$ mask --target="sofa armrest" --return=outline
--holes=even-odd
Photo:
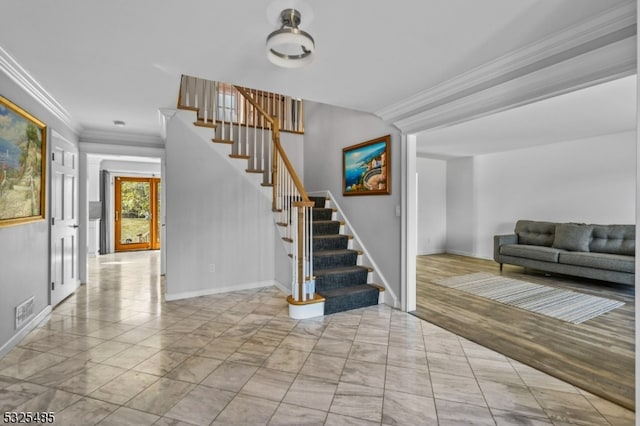
[[[497,262],[502,263],[500,259],[500,246],[508,244],[518,244],[518,236],[515,234],[508,234],[506,235],[494,235],[494,260]]]

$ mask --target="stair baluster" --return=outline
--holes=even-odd
[[[221,139],[225,141],[225,132],[226,128],[225,123],[227,111],[226,106],[226,88],[224,84],[222,87],[222,110],[220,115],[222,116],[221,119]]]
[[[274,198],[273,202],[274,210],[280,213],[280,222],[286,224],[287,237],[293,241],[294,275],[292,286],[292,294],[296,302],[303,302],[317,298],[313,290],[312,262],[311,212],[314,202],[310,201],[302,184],[280,143],[280,122],[279,117],[283,112],[282,103],[275,104],[276,96],[272,95],[273,103],[273,111],[279,112],[279,116],[269,116],[256,99],[258,92],[235,87],[242,97],[250,103],[263,117],[271,125],[272,145],[272,183],[274,187]]]
[[[293,272],[292,295],[288,299],[290,303],[299,304],[323,301],[315,292],[314,286],[312,209],[314,204],[309,198],[300,180],[280,143],[281,122],[288,131],[302,132],[302,102],[279,95],[186,76],[182,76],[178,107],[198,111],[198,124],[215,126],[220,123],[220,139],[213,139],[219,142],[233,140],[231,157],[245,156],[249,158],[249,171],[264,171],[263,185],[272,185],[272,206],[279,224],[284,226],[286,239],[292,243]],[[253,124],[253,135],[251,139],[249,127]],[[257,135],[260,123],[261,137]]]

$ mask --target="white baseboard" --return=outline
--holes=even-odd
[[[172,301],[215,294],[217,294],[238,291],[275,286],[281,289],[283,288],[273,280],[250,283],[245,283],[231,286],[200,290],[189,292],[184,292],[169,294],[168,292],[165,296],[165,301]]]
[[[420,252],[418,252],[419,257],[420,256],[426,255],[443,254],[448,252],[444,249],[437,249],[435,250],[431,250]]]
[[[474,253],[458,250],[454,250],[448,249],[444,251],[444,253],[451,254],[459,255],[463,256],[472,257],[476,257]]]
[[[291,288],[288,287],[276,280],[274,280],[273,283],[273,285],[287,295],[290,295],[291,293]]]
[[[481,256],[476,253],[467,252],[465,251],[452,250],[448,249],[450,250],[446,250],[442,253],[452,254],[470,257],[479,258],[477,259],[493,260],[493,257],[489,257]]]
[[[51,306],[48,305],[37,315],[11,338],[0,348],[0,358],[4,357],[10,350],[14,347],[31,331],[51,314],[52,310]]]

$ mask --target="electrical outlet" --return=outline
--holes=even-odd
[[[216,270],[216,265],[214,263],[210,263],[212,264],[209,264],[209,271],[210,273],[214,273]]]

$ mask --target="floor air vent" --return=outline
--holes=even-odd
[[[34,299],[35,298],[31,297],[16,307],[15,321],[15,325],[16,329],[19,329],[25,324],[33,317],[34,313]]]

